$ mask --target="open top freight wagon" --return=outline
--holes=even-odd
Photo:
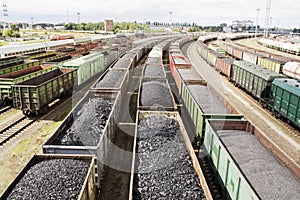
[[[73,90],[74,85],[76,85],[77,76],[76,69],[72,68],[60,68],[31,79],[25,81],[12,86],[13,96],[13,103],[14,107],[22,110],[25,115],[35,114],[38,115],[48,111],[48,104],[59,98],[63,96],[71,95]]]

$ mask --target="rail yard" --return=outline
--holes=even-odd
[[[13,47],[0,47],[0,103],[2,107],[0,113],[0,199],[223,199],[300,199],[300,120],[299,55],[299,49],[293,45],[287,46],[254,37],[252,33],[212,34],[178,34],[125,34],[121,36],[112,35],[81,38],[54,39],[47,44],[26,44]]]

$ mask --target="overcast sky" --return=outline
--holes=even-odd
[[[257,9],[259,8],[259,24],[264,27],[264,21],[266,9],[266,4],[267,0],[179,0],[1,0],[7,4],[8,13],[9,17],[4,17],[2,12],[0,20],[5,20],[11,22],[24,22],[31,23],[31,16],[34,23],[41,22],[48,22],[52,23],[65,22],[77,22],[78,18],[77,12],[80,12],[80,22],[97,22],[106,19],[112,19],[115,21],[135,21],[140,22],[151,21],[170,22],[170,16],[169,11],[173,12],[171,18],[172,22],[195,22],[199,25],[218,25],[221,23],[231,24],[232,20],[252,20],[256,24]],[[287,0],[281,1],[277,0],[273,0],[271,4],[271,10],[270,15],[272,18],[271,23],[271,27],[276,26],[287,28],[292,28],[296,27],[300,28],[300,5],[299,0]]]

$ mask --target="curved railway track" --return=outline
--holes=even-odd
[[[263,108],[262,108],[261,104],[260,104],[245,92],[244,91],[240,91],[244,96],[246,98],[250,101],[257,105],[257,108],[259,108],[261,112],[265,112],[273,116],[274,120],[281,126],[282,126],[285,132],[294,137],[298,139],[300,139],[300,132],[294,127],[287,122],[283,121],[282,119],[278,118],[270,111]],[[238,44],[242,42],[240,41],[247,41],[247,43],[249,43],[248,41],[252,42],[253,43],[252,46],[256,46],[258,50],[260,45],[261,46],[263,47],[264,51],[271,53],[277,53],[278,55],[287,56],[287,53],[281,52],[275,51],[277,50],[267,48],[257,43],[255,43],[255,40],[251,38],[249,40],[249,38],[247,39],[237,40],[235,44]],[[229,55],[232,59],[236,59],[234,57]],[[296,55],[290,55],[291,58]],[[225,77],[222,77],[226,82],[228,80],[223,78]],[[208,42],[208,44],[210,43],[212,42]],[[187,55],[187,50],[186,53]],[[250,40],[251,39],[253,40]]]
[[[196,50],[196,43],[195,43],[189,47],[188,52],[188,56],[196,70],[206,79],[210,87],[214,88],[218,95],[227,101],[232,103],[235,107],[238,112],[242,114],[267,136],[267,138],[282,149],[282,153],[289,155],[297,164],[298,165],[300,164],[300,160],[299,156],[300,148],[299,132],[290,128],[286,125],[282,122],[270,115],[270,112],[262,108],[262,106],[251,97],[243,91],[238,88],[232,86],[225,78],[220,76],[217,71],[216,71],[200,58],[200,56]]]

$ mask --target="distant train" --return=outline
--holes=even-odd
[[[300,94],[299,81],[294,79],[289,79],[275,70],[271,72],[271,68],[276,68],[276,62],[266,66],[266,69],[251,62],[243,61],[238,61],[214,51],[208,48],[202,41],[198,41],[198,51],[201,57],[209,63],[209,64],[226,77],[237,86],[243,89],[261,103],[265,107],[272,111],[275,116],[295,125],[296,127],[300,128],[300,114],[296,111],[300,109]],[[234,49],[239,49],[234,47],[230,54],[237,58],[240,51],[234,51]],[[297,64],[295,65],[285,67],[296,69],[292,72],[297,74]],[[279,65],[276,69],[280,69]],[[227,49],[226,51],[231,51]],[[261,58],[268,59],[263,57]]]
[[[235,44],[224,42],[220,40],[217,42],[220,44],[220,48],[221,48],[229,55],[233,57],[238,60],[243,60],[270,70],[279,73],[281,73],[292,78],[300,79],[300,71],[298,66],[297,68],[297,66],[300,61],[300,59],[296,59],[289,58],[279,55],[272,53],[265,52],[239,44]]]
[[[50,38],[51,41],[59,40],[74,39],[74,35],[70,34],[59,35],[55,34],[56,35],[51,35]]]

